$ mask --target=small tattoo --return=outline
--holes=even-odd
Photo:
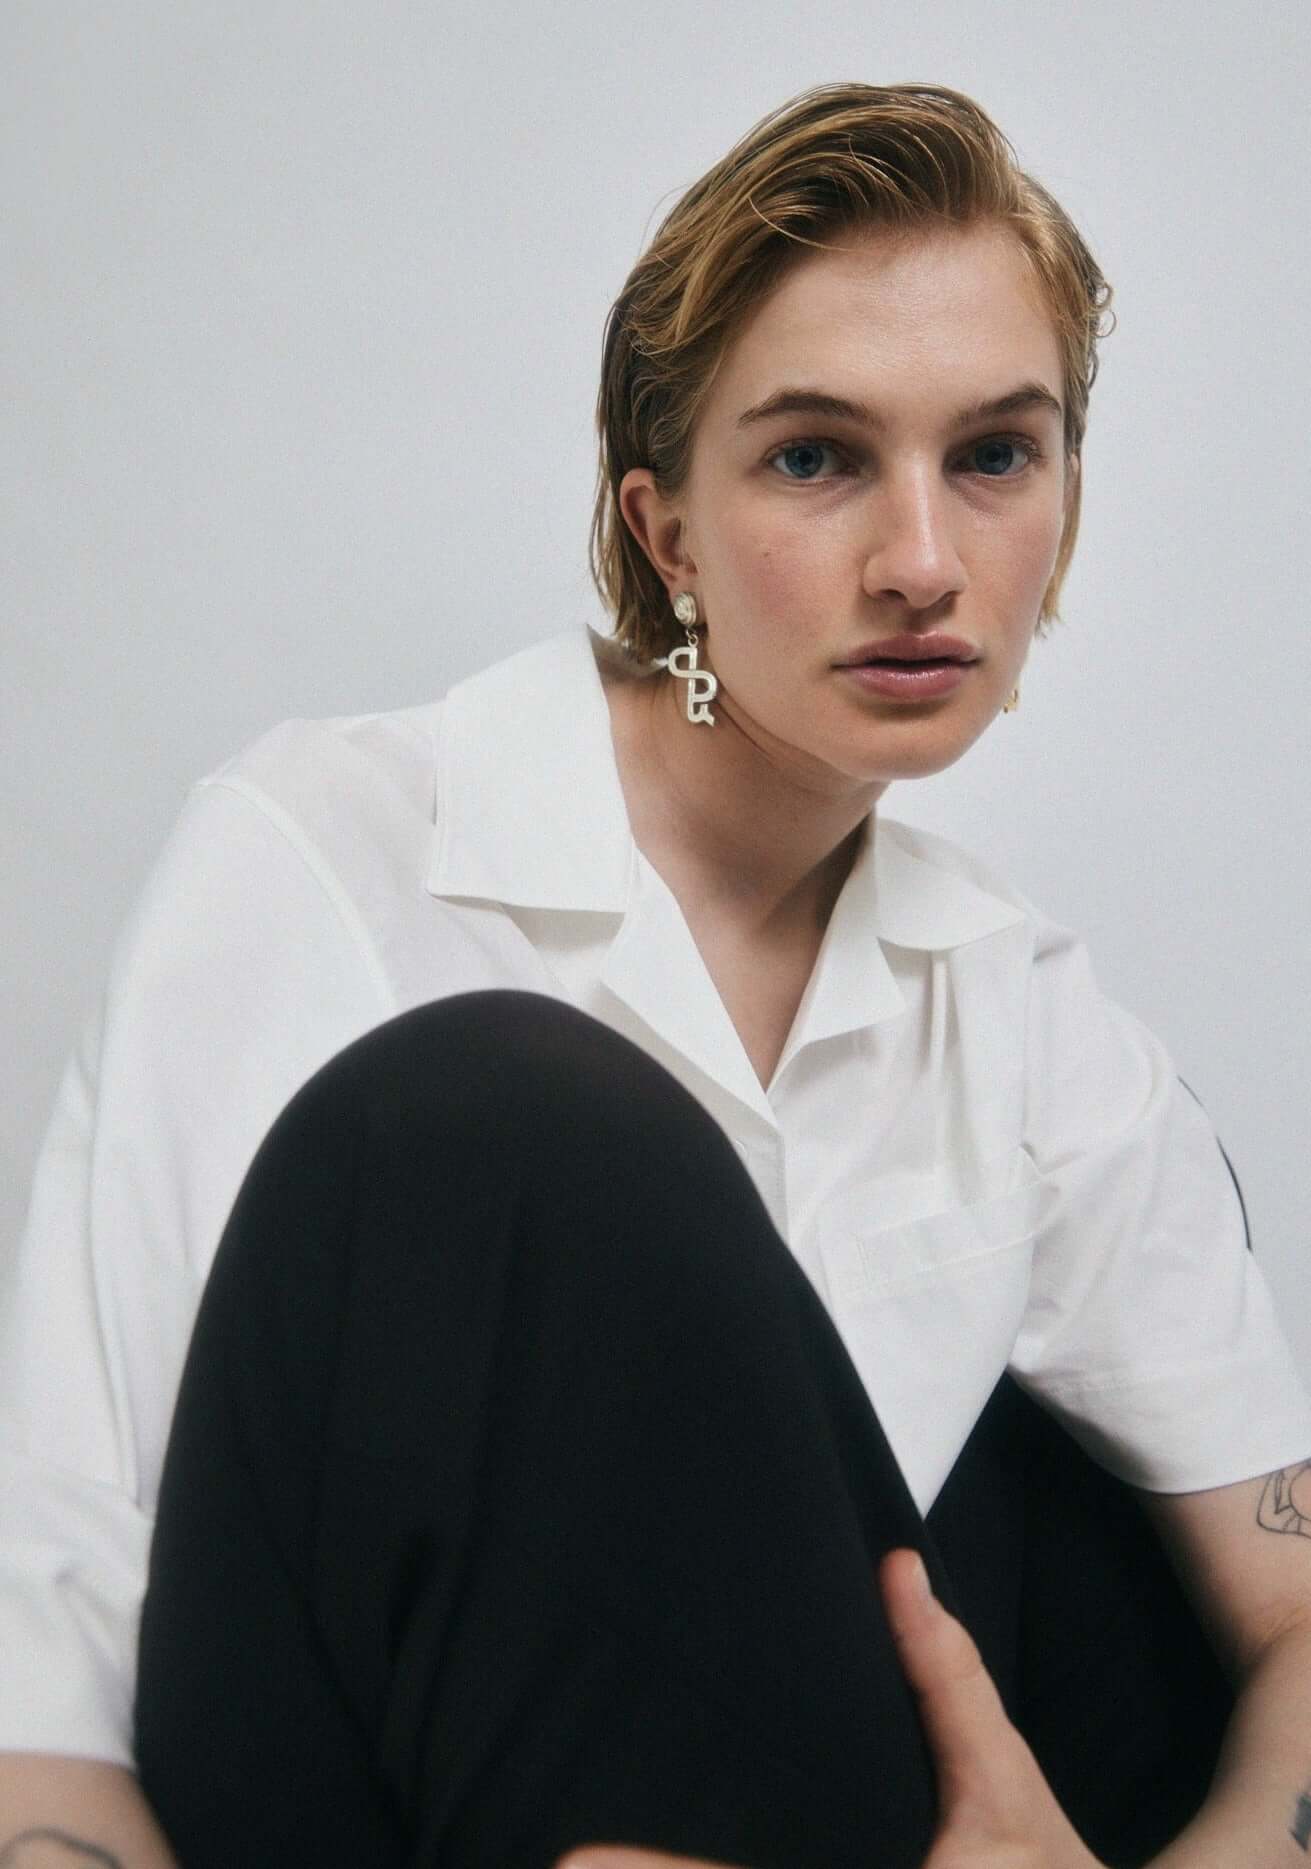
[[[1290,1834],[1305,1853],[1311,1848],[1311,1790],[1300,1794]]]
[[[94,1844],[78,1839],[59,1829],[33,1828],[16,1835],[0,1848],[0,1869],[76,1869],[80,1866],[94,1865],[98,1869],[122,1869],[121,1861],[116,1855]]]
[[[1285,1468],[1269,1475],[1258,1509],[1257,1518],[1259,1525],[1268,1530],[1296,1534],[1311,1538],[1311,1460],[1297,1466]]]

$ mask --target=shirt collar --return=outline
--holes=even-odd
[[[625,913],[636,852],[614,755],[609,712],[588,629],[567,631],[514,654],[452,687],[444,699],[439,735],[437,815],[427,886],[433,895],[478,899],[531,908]],[[872,818],[831,920],[827,971],[860,967],[858,932],[919,950],[952,948],[1024,921],[1023,910],[908,847],[901,824]]]
[[[427,885],[434,895],[476,898],[530,908],[623,912],[627,903],[633,842],[614,755],[608,707],[587,630],[573,630],[540,642],[493,665],[452,687],[443,702],[439,734],[436,828]]]

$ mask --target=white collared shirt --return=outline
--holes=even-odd
[[[461,991],[510,986],[566,999],[629,1037],[679,1079],[731,1137],[781,1234],[832,1312],[922,1510],[929,1509],[999,1375],[1008,1368],[1114,1474],[1155,1491],[1190,1491],[1243,1479],[1311,1455],[1311,1405],[1278,1326],[1213,1129],[1155,1036],[1101,993],[1080,940],[948,841],[877,815],[842,891],[789,1038],[767,1090],[756,1076],[671,892],[631,838],[590,632],[575,629],[502,661],[425,707],[281,725],[197,784],[115,948],[107,990],[65,1074],[38,1165],[25,1237],[0,1268],[0,1745],[129,1761],[135,1641],[159,1473],[182,1362],[207,1271],[243,1175],[273,1119],[310,1075],[346,1044],[399,1011]]]

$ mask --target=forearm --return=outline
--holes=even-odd
[[[1306,1869],[1311,1851],[1311,1628],[1303,1628],[1274,1642],[1246,1679],[1231,1718],[1212,1788],[1198,1816],[1151,1865],[1149,1869]]]
[[[178,1869],[177,1862],[134,1776],[124,1768],[103,1762],[48,1754],[0,1753],[0,1869]]]

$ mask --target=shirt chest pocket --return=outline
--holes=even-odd
[[[856,1220],[832,1229],[820,1248],[832,1313],[839,1332],[874,1406],[921,1512],[927,1512],[1008,1360],[1026,1308],[1035,1241],[1057,1192],[1021,1154],[1018,1185],[987,1198],[868,1232]]]

